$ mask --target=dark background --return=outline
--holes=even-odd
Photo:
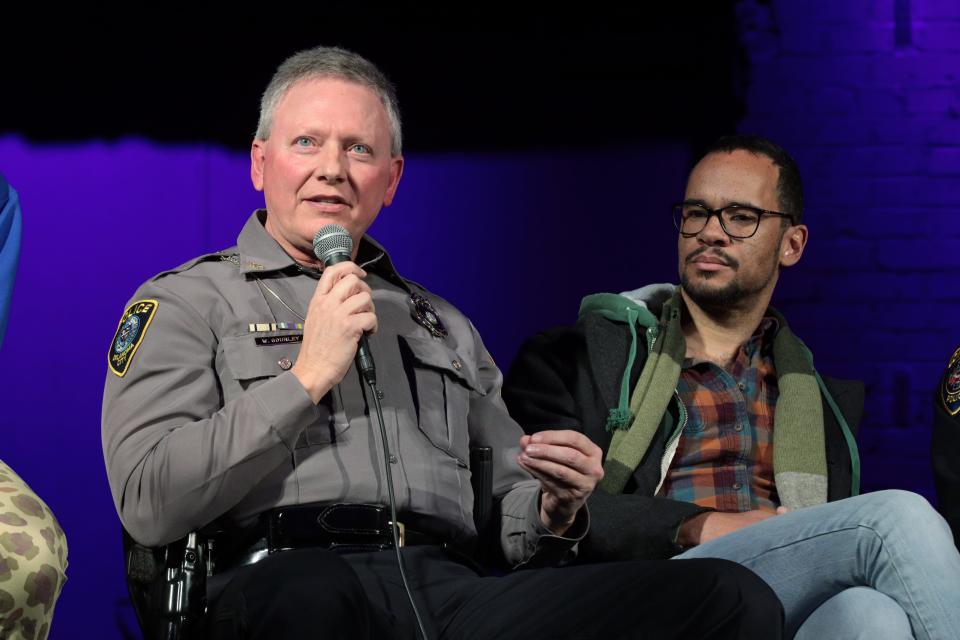
[[[156,15],[134,22],[117,19],[25,27],[31,35],[16,32],[6,43],[4,60],[21,62],[4,66],[8,96],[4,102],[0,127],[35,141],[58,142],[143,136],[162,143],[210,142],[245,152],[257,120],[260,95],[278,64],[291,53],[320,43],[353,49],[377,63],[398,87],[409,151],[487,151],[588,148],[629,145],[650,140],[689,140],[700,144],[733,127],[742,114],[746,61],[737,41],[733,5],[725,2],[673,3],[632,8],[594,4],[589,11],[559,15],[485,9],[373,8],[369,2],[332,2],[321,15],[243,17],[246,27]]]

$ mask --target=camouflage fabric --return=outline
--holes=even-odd
[[[9,466],[0,460],[0,640],[12,639],[41,640],[47,638],[57,598],[66,579],[65,572],[67,565],[67,543],[63,532],[50,509]]]

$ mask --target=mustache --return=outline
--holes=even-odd
[[[710,250],[710,247],[701,247],[694,251],[685,258],[685,263],[688,264],[701,255],[709,251],[711,256],[716,257],[724,261],[724,264],[735,269],[739,267],[739,263],[736,259],[719,249]]]

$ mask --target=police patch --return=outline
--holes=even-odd
[[[134,302],[125,312],[122,317],[108,353],[108,366],[118,377],[123,377],[127,371],[128,367],[142,340],[158,307],[158,301],[150,299]]]
[[[944,374],[941,386],[941,397],[945,410],[952,415],[957,415],[960,411],[960,348],[958,348],[951,357],[946,370]]]

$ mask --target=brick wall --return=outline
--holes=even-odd
[[[767,136],[783,144],[797,159],[804,175],[811,240],[803,262],[782,278],[776,300],[796,330],[813,348],[819,369],[828,375],[863,379],[867,384],[867,411],[860,438],[864,467],[864,488],[905,487],[933,496],[928,454],[933,390],[951,352],[960,341],[960,125],[960,4],[945,0],[823,0],[816,2],[745,2],[738,4],[738,21],[747,61],[747,112],[738,130]]]

